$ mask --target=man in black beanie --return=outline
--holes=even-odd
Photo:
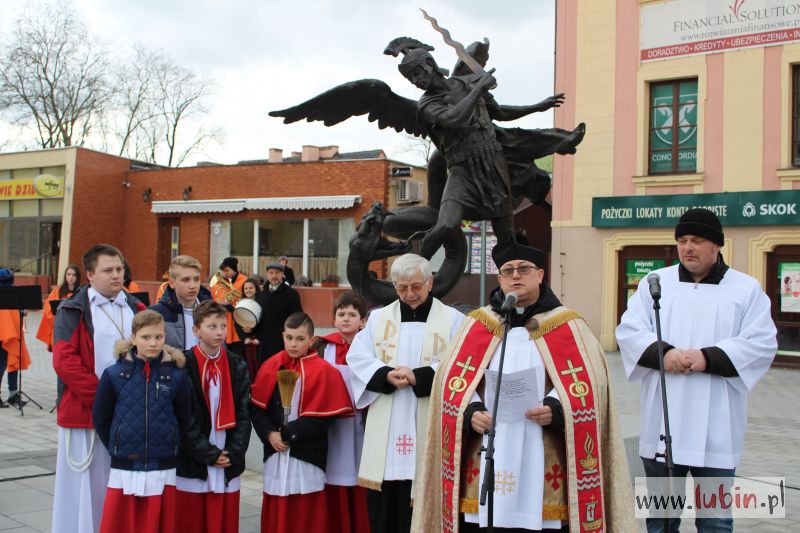
[[[661,316],[664,369],[670,374],[666,382],[675,476],[684,478],[690,471],[693,478],[710,477],[732,479],[741,456],[747,419],[747,402],[750,391],[769,368],[777,350],[776,329],[771,317],[770,300],[755,279],[725,265],[721,252],[725,236],[720,221],[712,211],[694,207],[684,213],[674,230],[680,264],[657,270],[661,287]],[[640,439],[639,451],[647,477],[666,477],[665,464],[655,456],[665,452],[661,439],[663,414],[660,393],[660,375],[653,303],[647,279],[642,279],[636,293],[631,297],[616,333],[628,381],[641,380]],[[723,514],[708,519],[699,514],[696,523],[698,531],[732,531],[733,519]],[[663,519],[647,518],[647,528],[650,533],[663,531]],[[671,517],[673,522],[680,522],[679,517]]]

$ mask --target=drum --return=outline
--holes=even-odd
[[[261,306],[254,300],[249,298],[241,298],[237,304],[233,312],[233,317],[236,323],[245,328],[254,328],[261,318],[262,310]]]

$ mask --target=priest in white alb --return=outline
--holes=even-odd
[[[754,278],[730,268],[724,261],[721,254],[724,238],[721,222],[713,212],[701,207],[684,212],[675,228],[679,264],[656,270],[660,278],[662,343],[673,456],[676,476],[732,478],[741,456],[747,419],[748,394],[769,368],[777,350],[776,329],[771,317],[771,301]],[[639,451],[647,477],[666,477],[665,463],[655,453],[664,454],[664,444],[660,437],[664,432],[657,342],[653,304],[647,280],[643,279],[629,302],[616,333],[628,381],[641,380],[640,429]],[[733,531],[732,519],[728,517],[697,519],[698,531]],[[663,531],[663,520],[647,519],[648,532]]]
[[[432,297],[433,275],[428,260],[413,254],[406,254],[393,261],[390,274],[399,299],[384,308],[373,310],[365,327],[354,339],[346,358],[352,373],[352,386],[357,409],[368,407],[363,450],[359,470],[359,485],[368,488],[367,503],[372,531],[385,533],[409,531],[411,518],[412,486],[423,451],[422,446],[427,429],[429,396],[436,368],[464,318],[463,314]]]
[[[438,368],[431,394],[431,406],[425,456],[416,498],[425,503],[414,507],[412,531],[423,533],[486,531],[488,524],[488,506],[479,504],[479,489],[487,466],[481,448],[487,446],[493,398],[490,383],[498,371],[506,318],[501,306],[506,296],[513,292],[518,297],[509,319],[503,375],[507,385],[514,383],[515,395],[522,394],[524,402],[500,401],[496,425],[493,527],[498,531],[567,531],[573,533],[590,531],[633,532],[633,509],[629,472],[613,404],[604,352],[581,316],[561,304],[544,281],[545,253],[532,247],[522,235],[496,245],[491,255],[498,268],[500,288],[492,293],[491,304],[470,313]]]

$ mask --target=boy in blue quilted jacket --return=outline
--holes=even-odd
[[[190,383],[183,369],[185,358],[182,352],[165,344],[165,326],[163,316],[153,311],[143,311],[133,318],[131,341],[119,341],[115,347],[119,360],[104,371],[97,389],[93,411],[93,419],[97,434],[111,456],[111,468],[100,528],[100,533],[170,533],[174,531],[176,509],[175,498],[176,468],[181,436],[190,426],[191,392]]]

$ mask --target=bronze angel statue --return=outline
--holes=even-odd
[[[428,259],[443,245],[446,259],[434,278],[433,296],[442,297],[455,285],[466,265],[467,251],[461,228],[461,220],[489,220],[499,242],[513,235],[513,210],[525,198],[536,204],[543,202],[550,188],[550,177],[535,166],[534,160],[550,154],[574,154],[585,133],[584,123],[571,131],[557,128],[541,129],[502,128],[494,121],[509,121],[559,106],[564,100],[564,94],[556,94],[536,104],[523,106],[500,105],[489,92],[497,85],[492,70],[485,71],[489,45],[486,39],[462,49],[452,75],[438,65],[431,54],[433,47],[405,36],[392,40],[383,52],[388,55],[403,56],[398,68],[405,78],[424,92],[418,102],[395,94],[386,83],[375,79],[365,79],[342,84],[296,106],[269,113],[289,124],[300,120],[321,121],[329,127],[354,116],[366,115],[382,129],[390,127],[397,131],[430,138],[435,148],[428,162],[428,202],[426,206],[398,208],[388,213],[377,203],[364,218],[350,244],[351,252],[348,261],[348,278],[354,289],[376,303],[389,302],[396,296],[390,283],[375,279],[366,268],[370,261],[410,251],[410,240],[421,237],[419,253]],[[399,243],[390,241],[383,236],[401,239]]]

